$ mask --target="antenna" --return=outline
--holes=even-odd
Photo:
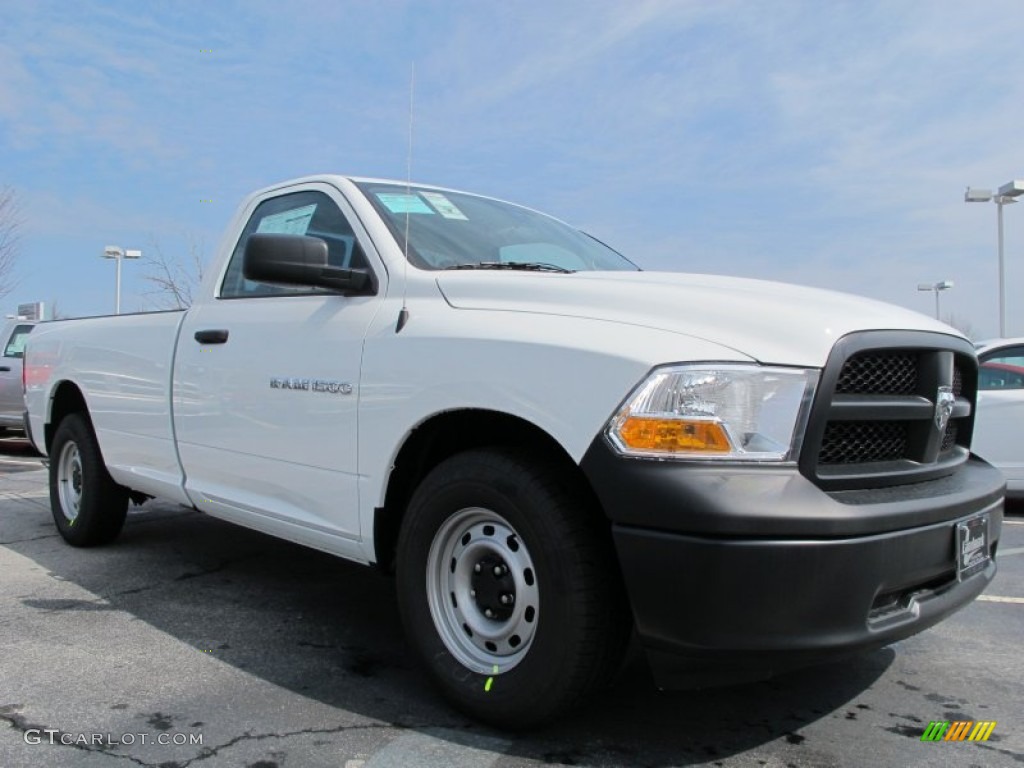
[[[405,215],[404,251],[402,306],[397,320],[395,332],[399,333],[408,321],[409,315],[407,304],[407,278],[409,258],[409,242],[410,204],[407,199]],[[413,152],[413,127],[415,72],[415,61],[411,62],[409,94],[408,139],[407,162],[407,182],[406,186],[407,198],[411,196],[411,183]]]

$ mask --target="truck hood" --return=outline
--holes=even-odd
[[[456,309],[524,312],[600,320],[677,333],[722,345],[765,364],[780,364],[821,367],[838,338],[856,330],[921,330],[959,336],[955,330],[924,315],[886,303],[838,292],[759,280],[696,274],[653,272],[585,272],[566,274],[483,271],[461,271],[439,274],[437,284],[448,303]]]

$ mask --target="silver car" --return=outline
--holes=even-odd
[[[0,357],[0,432],[10,429],[23,429],[23,416],[25,409],[22,385],[22,362],[23,352],[28,335],[32,330],[36,323],[28,320],[10,320],[3,325],[0,334],[0,349],[3,353]]]

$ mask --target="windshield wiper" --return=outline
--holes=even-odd
[[[488,270],[506,270],[529,271],[537,271],[563,273],[573,273],[574,270],[543,262],[479,262],[453,265],[445,268],[449,270],[473,270],[477,269]]]

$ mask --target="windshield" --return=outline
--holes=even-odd
[[[359,182],[358,186],[388,225],[400,248],[405,249],[406,222],[408,218],[408,254],[411,264],[424,269],[542,269],[555,272],[607,270],[638,270],[636,266],[621,255],[592,237],[550,217],[512,204],[474,195],[387,183]]]

